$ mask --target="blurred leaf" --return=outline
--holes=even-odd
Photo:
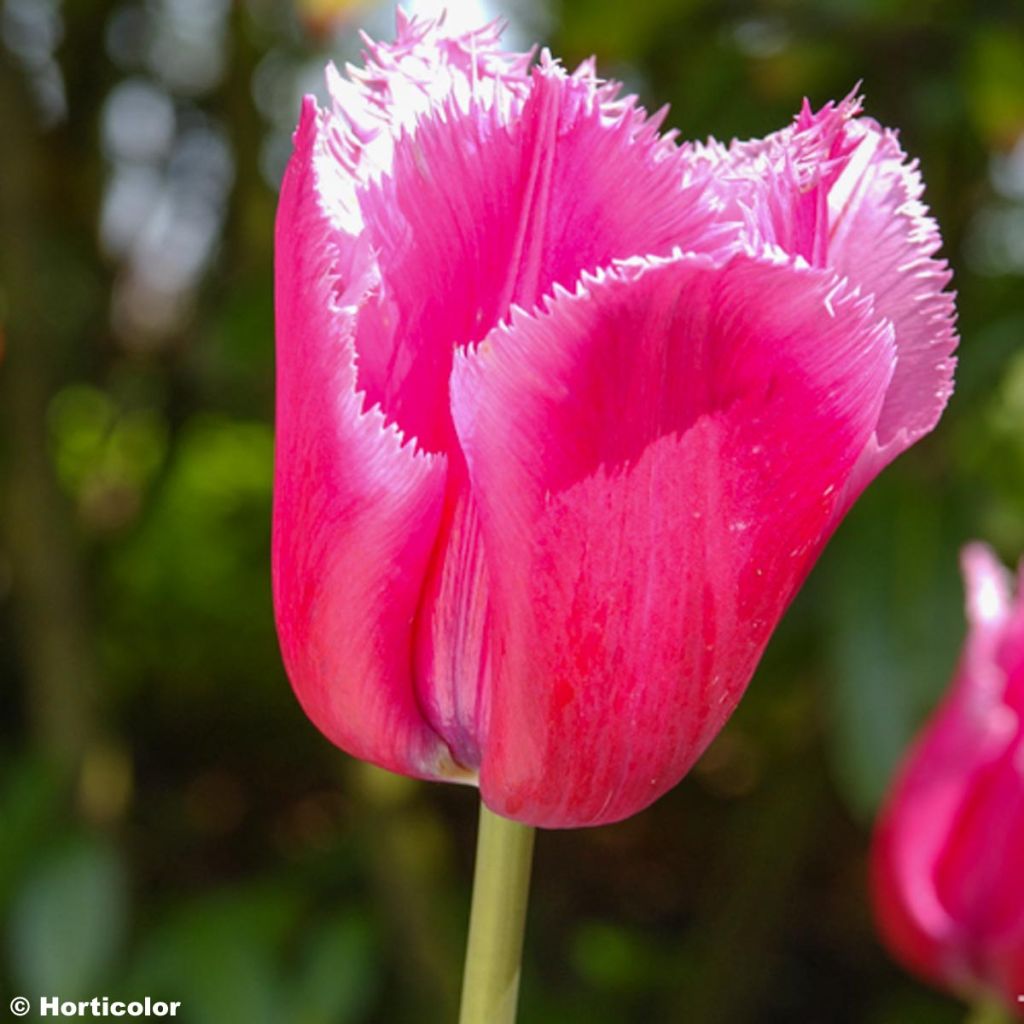
[[[866,818],[872,816],[887,788],[898,761],[920,725],[950,681],[954,669],[958,641],[964,631],[956,545],[940,500],[895,472],[874,483],[837,535],[830,553],[826,615],[829,626],[831,756],[839,788],[853,811]]]
[[[298,911],[298,899],[280,886],[254,886],[223,893],[199,901],[174,914],[169,922],[157,928],[143,947],[130,980],[131,990],[138,995],[160,993],[163,998],[182,1000],[182,1016],[191,1024],[217,1024],[237,1020],[252,1024],[276,1024],[289,1018],[282,1013],[277,964],[279,948]]]
[[[1007,322],[997,321],[982,337],[997,349],[1004,348],[1001,362],[988,373],[977,373],[969,382],[965,398],[972,403],[971,414],[958,420],[951,447],[958,464],[958,472],[970,490],[975,524],[972,532],[983,537],[1001,551],[1012,564],[1024,551],[1024,354],[1019,351],[1024,324],[1018,319]],[[982,379],[987,385],[982,393]]]
[[[238,422],[223,416],[201,416],[190,421],[182,432],[165,478],[140,529],[114,553],[109,582],[111,627],[121,634],[133,636],[132,646],[121,645],[116,654],[131,660],[124,672],[138,678],[152,671],[159,678],[172,677],[176,694],[204,686],[208,677],[266,679],[265,665],[277,665],[271,613],[268,561],[273,442],[270,427],[260,422]],[[167,650],[175,650],[174,662],[167,661]]]
[[[887,995],[870,1017],[867,1024],[960,1024],[964,1019],[964,1011],[959,1002],[923,988],[906,985]]]
[[[116,417],[116,411],[110,397],[104,392],[92,386],[76,384],[64,388],[52,398],[49,408],[49,417],[54,449],[54,460],[62,484],[74,495],[90,475],[94,474],[103,456],[103,450]]]
[[[4,765],[2,772],[3,786],[0,790],[0,822],[4,823],[0,831],[0,906],[9,907],[12,893],[22,878],[23,872],[52,829],[60,809],[60,800],[64,793],[59,774],[44,758],[18,758]]]
[[[378,965],[376,960],[372,932],[367,922],[360,918],[344,917],[330,924],[312,936],[298,972],[287,1019],[294,1024],[346,1024],[362,1019],[377,983]]]
[[[562,46],[570,53],[595,54],[603,61],[632,61],[664,33],[666,22],[679,20],[689,12],[701,7],[699,0],[649,0],[642,4],[625,4],[618,0],[589,0],[585,3],[575,0],[563,0],[566,10],[574,15],[566,17],[562,27]]]
[[[81,838],[43,860],[29,877],[13,904],[8,934],[13,972],[21,990],[32,995],[55,994],[71,1000],[94,994],[95,986],[108,974],[121,947],[127,923],[128,892],[125,871],[116,850],[103,839]]]
[[[1014,356],[1019,356],[1024,335],[1024,310],[1016,310],[1001,317],[992,316],[984,323],[970,332],[969,345],[961,353],[957,371],[955,408],[961,410],[965,403],[983,406],[989,402],[996,387],[1004,374],[1013,373]]]
[[[966,72],[966,87],[976,128],[989,144],[996,147],[1010,149],[1024,130],[1024,32],[1009,26],[992,25],[974,34],[968,56]]]
[[[54,460],[59,478],[66,491],[76,500],[80,517],[91,526],[102,528],[122,527],[134,519],[142,503],[142,492],[155,476],[166,456],[167,428],[159,414],[151,408],[120,409],[107,393],[91,386],[77,384],[66,387],[56,394],[50,404],[49,414]]]
[[[314,931],[300,946],[297,966],[291,966],[286,953],[294,932],[306,925],[300,894],[282,884],[243,886],[196,901],[156,927],[142,947],[129,979],[130,990],[137,995],[160,993],[162,998],[182,1000],[182,1017],[191,1024],[221,1024],[225,1021],[243,1020],[248,1024],[344,1024],[361,1020],[375,987],[378,968],[372,928],[362,916],[346,915]]]
[[[610,992],[638,992],[650,987],[657,978],[664,959],[659,948],[647,936],[620,926],[598,922],[586,922],[575,931],[571,956],[574,967],[585,980],[589,987]]]

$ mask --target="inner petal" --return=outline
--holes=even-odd
[[[369,404],[379,403],[387,418],[429,451],[454,449],[447,385],[455,347],[480,340],[517,305],[532,308],[558,284],[571,289],[584,270],[595,270],[617,258],[670,253],[673,247],[693,248],[712,244],[711,209],[703,197],[706,176],[688,181],[686,157],[631,100],[618,101],[587,72],[570,76],[549,62],[534,69],[530,93],[511,120],[492,107],[447,103],[397,140],[390,174],[362,189],[359,198],[366,233],[378,255],[379,284],[362,311],[356,334],[360,383]]]
[[[951,277],[945,262],[935,257],[940,245],[938,229],[921,201],[923,187],[916,162],[908,161],[894,134],[860,115],[861,101],[853,94],[838,104],[828,104],[815,114],[806,105],[792,125],[759,141],[709,149],[702,159],[718,166],[717,182],[726,215],[744,216],[746,241],[755,249],[778,247],[817,266],[829,266],[871,294],[877,314],[894,324],[899,361],[875,432],[887,462],[934,426],[951,393],[955,343],[953,295],[945,289]]]

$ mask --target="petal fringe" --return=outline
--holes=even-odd
[[[753,252],[778,250],[802,257],[812,265],[832,268],[873,299],[877,313],[894,323],[898,362],[873,442],[857,475],[847,505],[877,472],[934,426],[951,395],[956,345],[954,295],[946,289],[951,277],[947,264],[935,256],[941,242],[936,224],[921,201],[923,187],[916,163],[908,161],[894,133],[861,116],[861,99],[855,93],[814,113],[807,102],[791,126],[760,140],[723,147],[714,142],[692,149],[694,163],[714,166],[725,215],[743,219],[746,244]]]

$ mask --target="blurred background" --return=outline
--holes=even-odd
[[[187,1024],[351,1024],[454,1021],[475,829],[475,802],[470,790],[417,784],[358,766],[324,741],[299,711],[282,672],[273,631],[268,565],[273,393],[272,228],[276,194],[302,92],[321,91],[324,60],[357,59],[356,24],[390,38],[394,4],[331,0],[0,0],[0,581],[0,1007],[15,994],[175,998]],[[522,997],[523,1022],[942,1024],[963,1019],[962,1007],[905,976],[877,945],[866,902],[865,857],[872,818],[897,757],[950,678],[964,627],[956,551],[968,537],[987,538],[1010,563],[1024,550],[1024,10],[1017,0],[730,0],[570,0],[456,3],[453,17],[507,16],[512,46],[543,40],[570,65],[594,53],[604,74],[624,79],[652,108],[671,100],[670,124],[689,138],[758,136],[787,123],[805,94],[816,106],[863,81],[869,114],[901,129],[905,148],[919,157],[957,279],[962,343],[957,392],[938,430],[883,475],[850,515],[779,630],[739,712],[687,780],[650,810],[616,827],[539,836]]]

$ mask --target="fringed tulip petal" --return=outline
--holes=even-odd
[[[328,66],[328,86],[333,104],[329,124],[329,143],[333,174],[324,176],[321,186],[337,224],[356,235],[362,228],[357,192],[365,183],[390,174],[396,140],[415,127],[418,120],[450,102],[464,110],[470,105],[493,112],[499,120],[507,120],[525,92],[533,53],[504,52],[499,45],[500,27],[497,22],[461,36],[450,34],[438,22],[410,18],[399,8],[397,38],[392,44],[378,43],[365,36],[364,67],[347,67],[343,77],[332,64]]]
[[[877,311],[894,323],[899,362],[880,419],[877,435],[886,463],[934,427],[951,394],[956,343],[954,297],[946,288],[952,276],[945,261],[934,258],[941,244],[937,226],[920,200],[923,187],[916,163],[909,163],[893,132],[862,121],[855,130],[856,147],[829,194],[831,266],[872,296]]]
[[[492,584],[492,661],[481,774],[482,797],[498,813],[548,826],[596,824],[631,815],[677,782],[723,724],[744,690],[768,637],[833,527],[838,495],[875,426],[894,361],[890,328],[874,318],[868,301],[851,298],[828,273],[737,258],[722,268],[702,257],[683,257],[622,267],[558,296],[538,316],[518,316],[458,360],[453,376],[453,411],[478,506]]]
[[[874,900],[880,929],[890,947],[908,967],[937,983],[967,996],[986,986],[1002,993],[1011,1004],[1024,983],[1024,877],[1018,867],[1024,862],[1024,600],[1012,598],[1009,577],[989,550],[975,543],[963,552],[969,631],[962,662],[952,690],[908,756],[878,825],[872,856]]]
[[[945,261],[934,257],[941,244],[938,228],[921,201],[923,187],[916,161],[908,161],[895,133],[860,115],[861,100],[852,94],[839,104],[828,104],[815,114],[807,103],[790,127],[755,142],[699,150],[698,159],[715,165],[718,190],[726,207],[745,219],[747,243],[755,249],[778,247],[817,266],[829,266],[872,297],[877,312],[894,323],[898,362],[872,445],[856,478],[858,492],[880,469],[934,426],[951,395],[956,345],[954,295],[946,289],[952,276]]]
[[[308,715],[330,739],[357,756],[410,775],[451,778],[466,774],[452,763],[447,747],[425,721],[416,703],[408,652],[423,576],[436,536],[444,496],[445,458],[416,452],[377,410],[366,410],[364,396],[357,391],[353,339],[355,312],[368,285],[370,261],[365,247],[339,236],[319,201],[318,163],[324,158],[324,130],[310,100],[296,135],[296,152],[283,184],[276,235],[277,417],[273,559],[275,607],[282,652],[294,689]]]
[[[364,235],[375,253],[380,279],[360,314],[357,343],[361,387],[402,430],[429,450],[449,450],[452,441],[446,384],[455,347],[479,341],[516,306],[529,310],[557,284],[570,289],[583,273],[635,255],[667,255],[673,248],[723,250],[736,233],[714,220],[715,208],[707,194],[708,171],[684,181],[691,169],[684,155],[630,99],[620,101],[584,69],[571,76],[549,60],[532,72],[511,125],[495,107],[479,106],[471,99],[465,109],[451,98],[418,120],[393,143],[389,172],[357,192]]]

